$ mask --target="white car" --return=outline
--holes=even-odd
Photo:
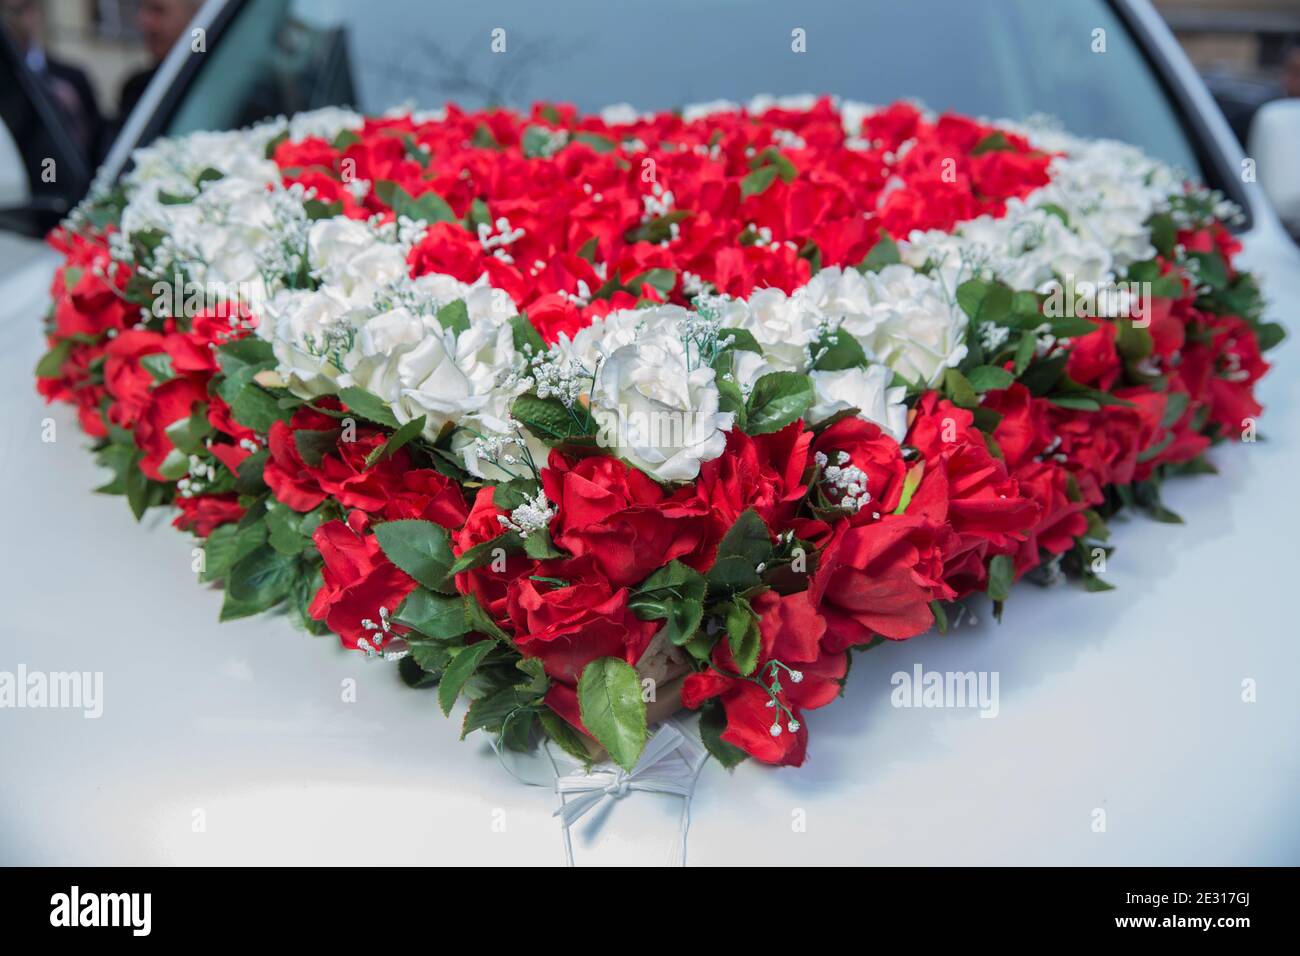
[[[850,679],[882,686],[819,714],[818,753],[798,775],[745,765],[731,778],[712,765],[699,782],[691,841],[692,862],[1064,863],[1297,863],[1300,832],[1292,818],[1300,775],[1300,696],[1283,675],[1300,673],[1300,644],[1293,635],[1296,442],[1226,449],[1222,476],[1168,487],[1188,527],[1131,523],[1117,531],[1116,596],[1018,589],[1000,629],[986,620],[957,637],[880,648]],[[120,501],[89,494],[97,479],[67,409],[47,410],[35,395],[32,369],[44,346],[39,327],[57,257],[32,236],[75,201],[85,182],[29,186],[33,142],[27,132],[0,130],[0,355],[6,425],[0,443],[7,557],[0,572],[0,667],[103,672],[103,716],[0,711],[0,863],[558,862],[559,840],[548,793],[519,786],[483,744],[465,746],[424,695],[402,689],[393,670],[304,637],[273,617],[217,625],[218,596],[194,585],[188,542],[155,513],[137,528]],[[1300,115],[1287,103],[1260,116],[1250,163],[1199,78],[1148,0],[920,0],[843,3],[775,0],[585,0],[436,4],[421,0],[211,0],[161,68],[111,150],[100,175],[120,175],[134,148],[158,136],[242,125],[266,116],[346,102],[370,113],[398,104],[570,102],[587,111],[623,101],[648,110],[713,99],[816,92],[882,104],[903,97],[994,119],[1050,112],[1075,134],[1126,140],[1202,179],[1241,206],[1242,266],[1259,272],[1277,320],[1300,300],[1300,258],[1261,182],[1295,215]],[[1002,675],[1002,718],[965,721],[938,712],[889,712],[887,672],[923,661],[931,669],[997,668]],[[651,862],[674,841],[676,804],[575,841],[578,858]],[[1264,431],[1296,433],[1297,376],[1285,368],[1263,383]],[[791,807],[807,812],[808,831],[790,840]],[[2,77],[9,104],[24,92],[15,76]],[[1290,341],[1269,358],[1280,365],[1296,358]],[[41,442],[45,421],[56,423],[59,440]],[[804,30],[806,53],[792,49],[793,30]],[[1098,836],[1096,810],[1113,822]],[[1260,702],[1243,704],[1247,680]]]

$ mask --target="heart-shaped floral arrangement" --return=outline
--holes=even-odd
[[[71,402],[137,516],[153,505],[179,508],[174,524],[203,538],[201,580],[225,582],[224,619],[286,606],[304,627],[371,654],[398,659],[409,684],[435,685],[444,712],[468,697],[463,731],[485,728],[518,749],[545,735],[583,757],[598,743],[626,768],[643,750],[648,722],[680,706],[702,710],[701,736],[718,760],[801,764],[806,752],[805,714],[839,695],[850,652],[947,626],[957,601],[986,592],[998,611],[1017,577],[1072,572],[1097,589],[1108,516],[1130,504],[1167,518],[1157,491],[1164,476],[1210,469],[1201,456],[1214,440],[1254,434],[1256,383],[1281,329],[1263,322],[1257,283],[1233,267],[1232,206],[1125,144],[1082,141],[1056,130],[805,97],[643,115],[625,106],[584,117],[567,107],[371,116],[330,109],[233,132],[195,134],[141,149],[120,185],[97,192],[50,240],[68,259],[57,276],[38,386],[46,397]]]

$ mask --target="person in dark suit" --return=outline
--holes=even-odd
[[[152,61],[151,65],[131,75],[123,84],[119,100],[118,122],[122,123],[140,99],[166,55],[182,36],[199,5],[199,0],[141,0],[137,15],[137,26]]]
[[[3,23],[17,49],[23,56],[28,70],[41,84],[64,121],[69,135],[80,149],[89,166],[94,166],[99,157],[104,124],[93,89],[85,73],[79,68],[51,57],[44,45],[45,28],[43,7],[37,0],[0,0]]]

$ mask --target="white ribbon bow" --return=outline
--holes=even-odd
[[[567,862],[572,865],[570,826],[607,798],[618,799],[634,790],[672,794],[683,798],[681,833],[681,857],[684,866],[690,802],[699,773],[708,753],[697,739],[681,730],[675,722],[669,721],[648,741],[639,759],[630,772],[618,767],[558,776],[554,787],[562,803],[553,815],[561,818]],[[573,799],[565,799],[571,795],[578,795]]]

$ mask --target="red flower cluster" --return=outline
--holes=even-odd
[[[519,238],[498,246],[453,223],[435,223],[411,256],[412,274],[443,273],[471,283],[485,273],[494,287],[506,290],[550,342],[562,331],[571,333],[612,309],[632,307],[639,298],[687,303],[682,277],[690,273],[726,294],[743,297],[763,286],[790,291],[811,279],[815,266],[860,264],[884,231],[901,238],[914,229],[944,229],[981,214],[1001,215],[1007,201],[1047,184],[1049,156],[1033,150],[1023,138],[953,114],[928,122],[914,106],[899,103],[867,118],[850,150],[840,114],[828,97],[807,110],[772,109],[760,114],[722,113],[689,121],[666,112],[616,126],[567,108],[540,104],[526,117],[507,111],[468,114],[450,106],[443,121],[420,123],[409,117],[373,119],[337,146],[320,139],[281,143],[273,155],[288,182],[300,182],[353,218],[389,213],[390,188],[374,189],[359,203],[345,187],[344,177],[397,185],[408,197],[439,196],[458,220],[474,219],[489,238],[519,231]],[[654,269],[673,269],[677,276],[671,289],[647,280]],[[553,160],[540,157],[555,135],[571,141]],[[608,285],[609,294],[584,306],[574,304]],[[979,149],[994,136],[998,149]]]
[[[669,487],[596,448],[557,446],[526,493],[543,494],[552,511],[544,529],[525,541],[502,500],[518,489],[467,481],[435,444],[403,434],[332,397],[306,402],[275,386],[273,366],[246,337],[257,315],[150,318],[130,296],[131,270],[110,260],[107,231],[52,235],[66,262],[59,270],[38,387],[47,399],[71,402],[135,505],[175,501],[177,526],[201,536],[230,535],[233,561],[252,561],[258,573],[236,596],[248,605],[292,598],[303,582],[302,611],[355,649],[419,643],[433,671],[485,639],[542,672],[538,701],[586,731],[578,698],[584,669],[602,657],[641,667],[652,657],[681,677],[681,703],[723,715],[722,742],[770,763],[801,764],[808,744],[803,714],[837,697],[852,649],[927,632],[944,604],[986,590],[996,598],[1009,581],[1073,551],[1105,516],[1174,466],[1196,461],[1215,437],[1233,437],[1261,411],[1252,387],[1267,370],[1255,325],[1195,289],[1162,258],[1156,264],[1179,291],[1158,299],[1135,352],[1132,329],[1110,320],[1033,358],[1032,369],[1060,358],[1069,392],[1031,385],[1008,360],[1004,387],[985,389],[975,402],[950,387],[912,393],[903,441],[858,416],[811,429],[802,420],[758,436],[736,428],[693,483]],[[993,213],[1047,182],[1049,159],[1018,136],[957,115],[928,120],[904,103],[873,113],[851,134],[828,99],[807,110],[726,113],[690,120],[669,112],[615,126],[560,106],[538,106],[529,114],[449,111],[439,122],[383,117],[335,140],[280,141],[272,153],[287,183],[303,183],[344,216],[389,218],[407,201],[446,211],[410,253],[411,274],[440,273],[505,289],[546,340],[583,328],[597,315],[647,301],[688,303],[687,275],[740,298],[762,287],[799,288],[822,266],[860,264],[880,239]],[[416,592],[444,620],[451,651],[410,632],[422,623],[389,621]],[[1235,241],[1216,225],[1176,236],[1182,248],[1221,258],[1231,282]],[[425,529],[418,545],[387,551],[375,529],[397,522]],[[871,495],[849,508],[830,466]],[[358,199],[351,178],[373,184]]]

